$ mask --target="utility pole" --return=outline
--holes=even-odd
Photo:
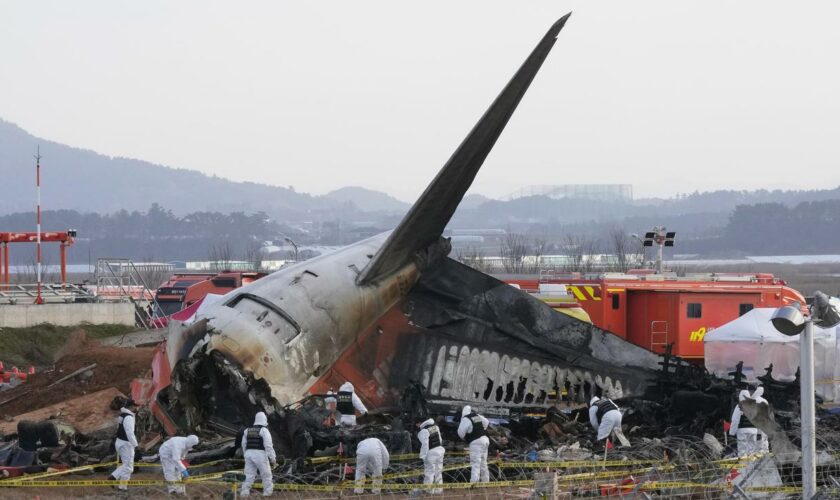
[[[35,304],[43,304],[43,300],[41,292],[42,286],[41,263],[42,259],[41,248],[41,203],[40,180],[40,160],[41,158],[39,145],[35,156],[36,162],[36,195],[37,199],[36,210],[36,264],[37,290],[37,294]]]
[[[780,308],[775,312],[771,320],[775,329],[788,336],[800,335],[800,386],[801,456],[802,498],[811,500],[817,493],[816,466],[815,409],[814,340],[814,325],[828,330],[840,324],[840,300],[834,297],[830,297],[819,291],[815,291],[813,303],[809,307],[809,317],[804,317],[798,303]]]
[[[815,316],[816,311],[812,311],[810,317],[805,320],[805,327],[800,337],[800,382],[801,404],[800,414],[801,428],[802,476],[803,498],[809,499],[814,497],[817,492],[816,467],[815,416],[815,404],[814,343],[814,321],[820,321]]]
[[[290,237],[286,236],[285,235],[284,240],[292,245],[294,251],[294,255],[295,263],[299,262],[299,257],[298,246]]]

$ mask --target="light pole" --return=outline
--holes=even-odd
[[[642,267],[645,267],[645,260],[646,260],[644,240],[637,234],[632,232],[631,237],[632,238],[639,242],[640,248],[640,253],[642,258],[642,262],[641,263]]]
[[[284,240],[285,241],[292,245],[294,253],[294,259],[296,264],[299,261],[298,256],[299,255],[298,251],[298,247],[296,243],[290,238],[286,236],[285,235]]]
[[[802,471],[803,498],[810,499],[817,494],[815,435],[815,411],[814,350],[813,331],[815,323],[824,328],[830,328],[840,324],[840,300],[818,291],[814,295],[814,301],[810,308],[810,317],[805,318],[798,307],[786,306],[778,309],[774,314],[771,321],[778,331],[789,336],[800,334],[800,368]]]
[[[673,247],[676,234],[675,232],[667,232],[665,226],[655,226],[652,231],[646,232],[643,242],[643,247],[657,245],[658,249],[657,253],[656,270],[657,274],[663,274],[663,247]]]

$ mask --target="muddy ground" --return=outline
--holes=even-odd
[[[0,393],[0,416],[15,416],[79,396],[101,390],[113,386],[125,394],[129,394],[131,381],[135,378],[144,376],[150,371],[153,348],[125,348],[101,346],[96,340],[89,339],[84,330],[76,330],[67,337],[65,344],[54,352],[57,360],[52,368],[38,371],[24,383],[17,387]],[[55,381],[81,368],[97,363],[90,378],[76,377],[49,388],[49,386]]]

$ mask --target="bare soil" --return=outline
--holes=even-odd
[[[0,415],[15,416],[76,397],[113,386],[125,394],[129,394],[131,381],[135,378],[145,376],[150,370],[154,348],[123,348],[102,346],[97,342],[86,338],[84,332],[78,331],[69,336],[64,346],[58,350],[59,356],[52,371],[42,371],[30,376],[26,382],[13,389],[0,393],[0,403],[20,395],[17,399],[0,405]],[[78,376],[51,387],[47,386],[80,368],[97,363],[91,377],[87,379]]]

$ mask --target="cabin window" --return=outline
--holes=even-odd
[[[282,339],[284,343],[288,343],[300,334],[301,329],[297,322],[283,310],[272,302],[262,297],[247,293],[241,293],[228,301],[225,305],[242,312],[252,317],[262,331],[276,335]]]
[[[739,316],[741,316],[752,310],[754,307],[754,305],[750,303],[741,303],[743,304],[739,304]]]
[[[612,310],[616,310],[620,308],[620,296],[617,294],[612,294]]]
[[[222,277],[220,278],[216,278],[210,279],[214,286],[221,288],[236,288],[236,282],[235,278],[231,277]]]
[[[698,303],[687,303],[687,318],[701,318],[702,314],[702,304]]]

